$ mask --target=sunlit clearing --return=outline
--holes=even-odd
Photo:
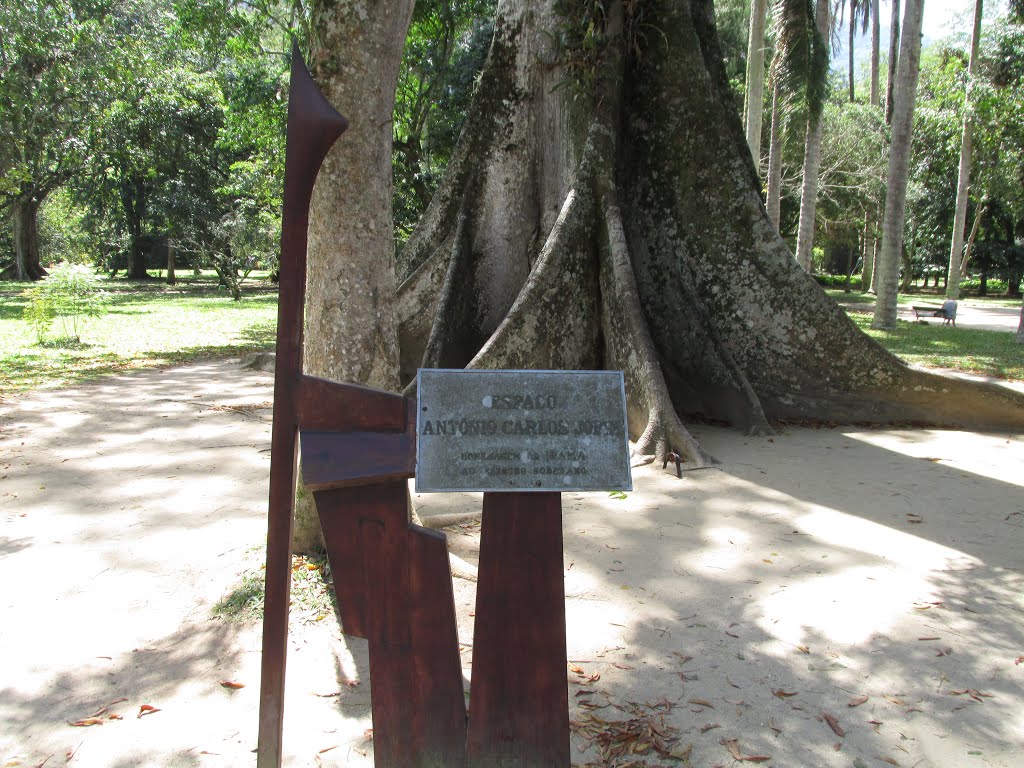
[[[777,650],[780,655],[792,652],[792,647],[809,643],[809,636],[816,639],[824,637],[837,643],[854,644],[865,641],[876,632],[886,632],[908,610],[915,600],[922,600],[930,596],[928,581],[923,575],[912,571],[876,566],[845,569],[833,574],[811,575],[781,591],[767,597],[761,602],[759,623],[766,632],[788,645]]]
[[[1024,487],[1024,434],[991,434],[946,430],[902,432],[875,431],[846,433],[846,437],[874,446],[909,456],[928,460],[940,465],[951,467],[1006,483]],[[908,440],[908,434],[916,438]]]
[[[851,515],[833,510],[821,509],[796,517],[794,521],[802,531],[839,548],[854,550],[895,562],[902,568],[911,571],[943,570],[954,564],[960,566],[979,561],[959,551],[901,531]]]

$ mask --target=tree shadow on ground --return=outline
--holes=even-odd
[[[828,430],[795,453],[783,435],[772,443],[750,439],[746,450],[735,450],[737,439],[708,429],[700,438],[724,461],[722,468],[637,486],[645,507],[637,513],[611,499],[588,504],[566,494],[565,532],[569,576],[570,649],[586,672],[569,691],[575,717],[628,718],[626,702],[673,704],[667,719],[694,748],[694,765],[726,760],[730,753],[720,740],[739,739],[745,754],[773,755],[777,765],[849,765],[851,760],[893,759],[903,764],[960,765],[980,750],[991,765],[1012,765],[1023,741],[1017,717],[1024,700],[1015,661],[1024,646],[1019,596],[1024,584],[1016,542],[1023,524],[1006,517],[1021,505],[1020,486],[916,458]],[[840,738],[824,720],[824,711],[836,717],[845,735]],[[599,683],[584,683],[593,672],[601,675]],[[808,441],[803,430],[793,445]]]

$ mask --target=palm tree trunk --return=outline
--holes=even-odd
[[[810,273],[812,260],[814,227],[816,212],[816,200],[818,188],[818,175],[820,163],[820,154],[822,123],[820,114],[808,117],[802,181],[801,201],[796,252],[797,262]],[[815,12],[816,25],[823,39],[827,58],[829,46],[830,18],[830,0],[817,0]]]
[[[880,78],[880,21],[879,17],[880,9],[880,0],[871,0],[871,43],[869,104],[877,106],[880,102],[879,84]]]
[[[888,66],[885,107],[885,115],[886,123],[891,125],[892,119],[895,85],[897,67],[899,59],[898,50],[900,39],[900,0],[892,0]]]
[[[983,7],[983,0],[976,0],[975,4],[974,23],[964,100],[963,125],[957,189],[946,292],[946,298],[959,299],[960,268],[963,246],[972,160],[972,145],[973,125],[970,118],[971,98],[971,81],[976,71]]]
[[[747,142],[756,168],[760,169],[760,155],[762,120],[764,108],[763,101],[766,14],[767,16],[767,0],[753,0],[751,7],[746,78],[745,126]]]
[[[848,77],[849,99],[851,103],[855,101],[855,66],[854,47],[856,24],[856,8],[857,0],[849,0],[849,8],[850,12],[848,34]]]
[[[896,87],[893,102],[892,138],[887,175],[887,193],[883,223],[882,247],[878,267],[878,293],[872,327],[890,329],[896,326],[898,285],[902,250],[909,165],[920,58],[920,47],[924,0],[906,0]]]
[[[781,98],[780,87],[777,78],[773,77],[772,105],[766,205],[768,215],[777,232],[780,224],[782,137],[782,122],[780,102]]]

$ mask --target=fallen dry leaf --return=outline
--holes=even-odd
[[[700,727],[700,732],[703,733],[707,732],[707,731],[721,727],[719,723],[710,723]]]
[[[738,761],[755,762],[765,762],[771,760],[771,756],[763,755],[744,755],[740,749],[737,739],[728,739],[722,738],[719,743],[727,748],[733,758]]]
[[[924,636],[917,639],[920,641],[933,641],[941,639],[939,636]]]
[[[838,737],[845,737],[845,732],[834,715],[824,711],[821,713],[822,717],[831,729]]]
[[[799,651],[806,654],[810,654],[810,649],[808,646],[804,645],[797,645],[796,648]]]
[[[982,702],[984,698],[992,698],[994,694],[992,694],[975,689],[967,689],[948,691],[949,695],[962,695],[966,694],[976,701]]]
[[[865,703],[869,700],[869,696],[865,695],[850,700],[847,704],[848,707],[856,707],[861,705]]]
[[[613,666],[619,669],[624,670],[631,670],[635,668],[628,665],[613,662]]]
[[[240,689],[245,687],[245,684],[233,681],[227,680],[218,681],[220,686],[230,689]]]
[[[738,761],[742,760],[742,756],[737,739],[728,739],[722,738],[719,743],[727,748],[733,758]]]
[[[906,705],[904,701],[893,696],[887,695],[883,695],[883,698],[897,705],[902,706]]]
[[[327,752],[337,748],[339,746],[337,745],[331,745],[333,746],[326,747],[318,751],[318,754],[323,754]]]
[[[690,698],[687,703],[708,708],[714,709],[714,705],[710,702],[704,699]]]
[[[936,649],[936,656],[939,657],[952,655],[952,648],[947,648],[943,649],[939,648],[941,649]]]
[[[583,668],[579,667],[578,665],[574,665],[570,664],[569,667],[570,671],[580,676],[585,676],[585,672]]]
[[[778,690],[773,690],[773,694],[777,697],[781,699],[794,696],[799,693],[795,691],[786,691],[782,689],[776,689]]]
[[[69,723],[69,725],[76,727],[86,727],[96,725],[101,725],[106,721],[101,717],[87,717]]]
[[[876,756],[876,759],[886,763],[890,764],[899,768],[900,764],[896,760],[892,758],[880,756]]]
[[[148,704],[142,704],[140,708],[137,718],[140,718],[146,715],[152,714],[161,711],[160,709]]]
[[[1024,656],[1020,656],[1014,661],[1015,665],[1019,665],[1024,662]]]

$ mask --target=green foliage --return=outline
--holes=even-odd
[[[772,63],[772,76],[778,80],[783,98],[781,106],[783,114],[788,116],[795,112],[806,115],[808,120],[815,123],[820,118],[828,93],[828,72],[829,68],[828,43],[817,27],[813,0],[777,0],[772,11],[772,28],[775,50]]]
[[[416,4],[406,41],[396,92],[393,127],[394,213],[397,240],[402,243],[408,238],[439,184],[456,145],[471,99],[477,78],[483,66],[493,33],[494,0],[421,0]]]
[[[80,343],[80,333],[86,321],[103,315],[108,309],[107,298],[96,277],[90,269],[81,265],[62,263],[50,271],[49,276],[26,292],[28,303],[24,311],[24,319],[34,327],[38,343],[43,344],[55,319],[59,321],[63,332],[62,339]]]
[[[827,288],[845,290],[846,284],[846,278],[845,274],[823,274],[819,273],[814,275],[814,279],[821,285]],[[862,285],[861,277],[857,274],[850,277],[850,288],[854,291],[861,291]]]

